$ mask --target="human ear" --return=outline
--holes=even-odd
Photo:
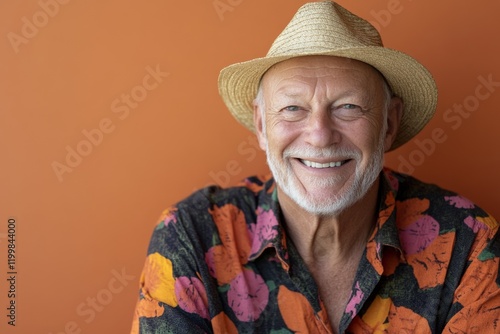
[[[384,151],[387,152],[391,147],[397,135],[403,111],[403,102],[400,97],[395,96],[391,98],[391,99],[387,113],[387,120],[386,118],[387,125],[387,129],[385,134],[384,145]]]
[[[264,118],[264,111],[260,109],[263,107],[254,101],[253,104],[253,116],[255,132],[260,148],[264,151],[266,151],[267,143],[267,137],[265,133],[264,132],[264,127],[263,122],[265,121]]]

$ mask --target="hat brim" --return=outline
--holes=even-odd
[[[394,94],[403,100],[404,106],[402,117],[397,135],[390,149],[393,150],[410,140],[428,123],[433,116],[437,105],[437,89],[434,79],[427,69],[411,57],[399,51],[377,46],[364,47],[344,49],[305,54],[292,54],[284,56],[256,58],[256,59],[231,65],[221,70],[218,82],[220,95],[231,113],[240,123],[253,132],[255,132],[253,117],[253,101],[256,95],[260,79],[269,68],[278,63],[291,58],[313,55],[322,55],[343,57],[357,60],[368,64],[380,71],[389,84]]]

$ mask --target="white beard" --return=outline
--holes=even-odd
[[[283,160],[280,162],[274,155],[270,154],[268,141],[266,150],[267,160],[270,169],[275,179],[276,183],[282,191],[302,208],[310,213],[318,215],[328,215],[340,213],[355,203],[365,195],[378,177],[383,167],[384,157],[384,139],[385,129],[382,129],[379,142],[376,150],[373,155],[372,160],[367,167],[363,169],[359,166],[361,155],[358,151],[327,149],[316,149],[309,147],[305,149],[301,148],[287,148],[283,153]],[[333,177],[320,179],[316,178],[312,178],[300,181],[297,176],[293,173],[292,167],[288,159],[286,158],[290,156],[325,158],[333,161],[335,157],[350,158],[356,163],[356,168],[353,182],[350,184],[346,184],[347,189],[342,189],[340,192],[319,198],[313,194],[307,192],[301,184],[304,183],[314,183],[316,187],[327,187],[335,185],[340,181],[340,177]]]

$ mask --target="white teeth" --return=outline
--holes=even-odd
[[[311,161],[306,160],[302,160],[302,161],[306,166],[314,168],[321,168],[338,167],[342,165],[342,162],[339,161],[335,162],[323,163],[319,163]]]

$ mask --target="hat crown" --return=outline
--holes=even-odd
[[[282,32],[275,40],[266,57],[259,58],[230,65],[221,71],[219,77],[219,91],[228,108],[235,118],[251,131],[255,131],[253,114],[254,110],[253,103],[262,77],[272,66],[292,58],[310,55],[322,55],[348,58],[363,62],[378,70],[386,79],[394,94],[402,99],[404,104],[400,125],[395,139],[390,150],[397,148],[415,136],[431,119],[436,109],[438,93],[435,82],[428,70],[413,58],[399,51],[383,47],[382,41],[378,32],[370,23],[345,9],[331,0],[319,2],[313,2],[302,6]]]
[[[383,46],[381,38],[377,30],[368,22],[361,18],[354,15],[339,5],[332,1],[317,2],[309,3],[302,6],[282,32],[274,41],[267,55],[268,56],[283,56],[293,54],[311,54],[329,51],[360,47],[375,46]]]

